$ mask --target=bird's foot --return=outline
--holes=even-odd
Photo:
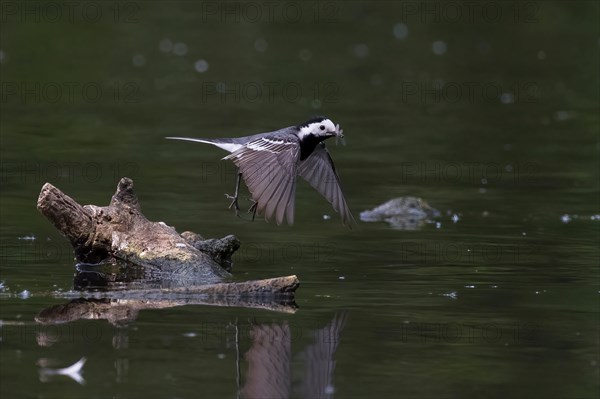
[[[239,207],[237,194],[236,196],[232,196],[228,194],[225,194],[225,195],[227,199],[231,199],[232,201],[229,206],[228,209],[234,209],[236,216],[240,217],[239,216],[239,212],[240,208]]]
[[[255,201],[251,199],[249,200],[253,202],[253,203],[249,209],[248,209],[247,213],[251,213],[252,211],[252,222],[253,220],[254,222],[257,211],[257,208],[258,202]]]

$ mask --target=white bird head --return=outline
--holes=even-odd
[[[302,140],[308,136],[312,136],[319,139],[323,140],[332,137],[338,137],[343,138],[343,131],[339,127],[339,125],[335,125],[330,119],[322,117],[318,117],[310,120],[298,126],[298,131],[297,136]]]

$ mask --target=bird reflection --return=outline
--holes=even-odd
[[[290,364],[291,356],[291,337],[289,325],[285,323],[281,325],[255,325],[250,332],[250,337],[252,341],[252,346],[245,355],[245,359],[248,363],[248,368],[245,384],[241,391],[242,397],[247,398],[285,398],[289,397],[291,382]]]
[[[306,398],[333,398],[334,389],[333,380],[333,375],[336,363],[334,359],[334,355],[337,349],[341,333],[346,323],[346,313],[341,313],[335,315],[332,321],[322,329],[314,331],[314,335],[315,343],[306,347],[300,355],[300,359],[304,361],[304,377],[299,388],[299,396]]]
[[[323,328],[313,332],[314,342],[303,349],[297,358],[304,366],[299,378],[299,383],[292,390],[291,347],[291,332],[287,323],[280,325],[258,325],[253,327],[250,333],[252,341],[252,346],[245,355],[248,366],[245,383],[240,392],[242,397],[247,399],[256,398],[288,398],[292,395],[309,399],[324,398],[333,398],[334,390],[333,376],[336,363],[334,357],[340,338],[341,333],[346,323],[347,315],[344,311],[335,315],[330,323]]]

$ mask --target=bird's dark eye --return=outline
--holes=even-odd
[[[320,130],[325,130],[325,126],[323,125],[321,125],[320,128]]]

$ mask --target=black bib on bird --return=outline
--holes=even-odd
[[[305,136],[303,140],[300,140],[300,161],[304,160],[310,156],[318,144],[327,138],[321,137],[317,137],[311,134]]]

